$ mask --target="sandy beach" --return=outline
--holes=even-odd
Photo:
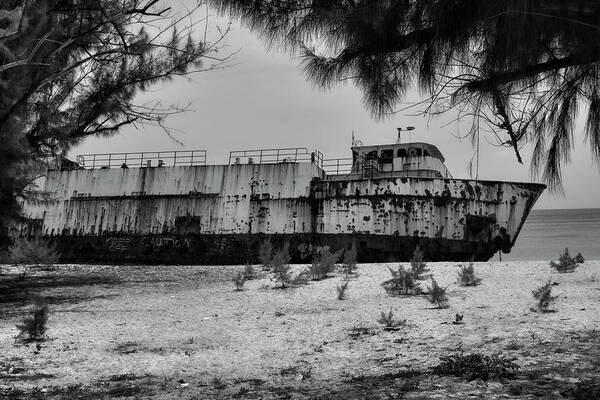
[[[575,398],[582,385],[600,387],[600,261],[587,261],[573,273],[558,273],[550,268],[547,261],[474,263],[475,272],[482,280],[478,287],[464,287],[457,285],[457,263],[429,263],[430,272],[441,286],[447,287],[450,307],[439,310],[423,296],[389,296],[380,284],[391,277],[388,268],[399,264],[360,264],[358,277],[350,281],[346,300],[337,300],[336,287],[342,284],[342,274],[336,273],[330,278],[287,289],[279,289],[269,273],[245,283],[243,290],[237,292],[231,279],[244,266],[95,266],[61,265],[54,271],[34,271],[19,282],[19,268],[5,268],[0,278],[1,297],[0,332],[0,394],[7,398],[194,398],[352,398],[461,399],[469,397],[494,399]],[[520,368],[514,377],[487,381],[435,375],[430,369],[459,347],[466,353],[498,354],[514,357]],[[48,338],[37,350],[35,344],[15,344],[16,327],[31,310],[34,300],[42,298],[49,305]],[[554,285],[551,294],[558,296],[548,312],[532,311],[535,302],[531,291],[550,280]],[[382,311],[391,309],[397,318],[406,320],[406,325],[388,332],[377,321]],[[456,313],[464,316],[462,324],[453,324]],[[307,266],[295,265],[296,274]],[[430,282],[426,280],[419,283],[424,289]]]

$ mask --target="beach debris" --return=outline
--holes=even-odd
[[[299,369],[299,372],[296,378],[299,381],[304,381],[310,378],[312,374],[312,366],[309,366],[306,368]]]
[[[464,315],[463,315],[456,313],[455,316],[455,320],[451,323],[456,325],[463,324],[463,321]]]

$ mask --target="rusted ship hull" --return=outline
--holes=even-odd
[[[510,252],[524,221],[545,186],[538,184],[465,180],[448,178],[392,178],[330,179],[316,162],[299,163],[56,171],[49,171],[44,187],[54,198],[42,206],[29,208],[29,219],[36,222],[37,232],[56,241],[64,262],[114,262],[184,264],[236,264],[256,261],[259,244],[269,239],[276,248],[288,240],[293,262],[308,262],[317,249],[326,246],[333,250],[352,245],[357,248],[359,262],[407,261],[417,245],[424,249],[426,258],[433,261],[455,261],[471,259],[486,260],[499,251]],[[32,234],[23,227],[22,235]]]
[[[498,249],[480,242],[436,238],[427,238],[361,234],[316,234],[265,235],[261,234],[199,235],[164,235],[84,236],[79,237],[67,236],[54,237],[64,261],[90,263],[118,263],[223,265],[253,263],[260,263],[257,256],[259,247],[264,240],[270,240],[275,248],[280,247],[286,242],[290,245],[291,263],[309,263],[315,250],[324,248],[337,249],[356,246],[358,262],[389,262],[409,260],[417,246],[424,250],[428,261],[464,261],[475,257],[475,261],[488,261]]]

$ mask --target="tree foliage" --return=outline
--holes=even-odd
[[[499,144],[513,148],[518,161],[522,163],[521,148],[526,143],[533,143],[532,174],[539,174],[554,190],[561,190],[561,166],[568,161],[574,140],[573,133],[577,113],[585,110],[585,134],[595,158],[600,160],[600,39],[600,3],[593,0],[476,0],[421,0],[417,1],[363,0],[209,0],[221,10],[239,18],[272,45],[300,52],[303,57],[305,74],[319,86],[327,88],[341,81],[353,81],[363,92],[365,105],[378,117],[395,111],[409,89],[415,86],[430,96],[423,111],[435,113],[457,108],[459,118],[468,118],[472,124],[470,135],[478,142],[481,129],[495,137]]]
[[[69,148],[91,135],[113,135],[126,125],[155,124],[163,126],[166,116],[179,110],[159,104],[139,104],[134,100],[137,93],[175,76],[212,68],[224,60],[216,58],[223,35],[211,42],[204,38],[198,41],[191,37],[196,23],[183,18],[171,20],[171,9],[157,0],[5,0],[0,3],[0,142],[0,163],[0,230],[5,231],[9,219],[17,216],[19,199],[28,197],[32,183],[37,176],[32,170],[32,164],[64,154]]]
[[[29,265],[50,268],[59,261],[59,254],[56,245],[48,240],[37,237],[24,238],[15,238],[12,244],[8,249],[5,254],[0,254],[0,262],[5,262],[14,264]]]

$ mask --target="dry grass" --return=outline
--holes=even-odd
[[[352,281],[352,295],[341,303],[334,295],[339,279],[330,279],[274,291],[268,276],[245,282],[244,291],[234,292],[230,278],[245,267],[155,266],[61,266],[54,272],[37,271],[22,282],[17,280],[18,269],[7,268],[9,273],[0,277],[0,289],[11,294],[0,303],[0,341],[6,344],[0,357],[0,397],[13,398],[61,398],[91,398],[128,395],[157,398],[266,398],[385,398],[404,393],[406,398],[457,399],[470,398],[549,398],[559,393],[593,393],[598,388],[597,375],[600,356],[600,283],[588,276],[600,273],[600,262],[590,261],[571,274],[555,274],[553,294],[558,296],[555,313],[530,312],[533,290],[549,278],[546,262],[475,263],[482,284],[467,289],[456,284],[456,263],[429,263],[431,270],[452,301],[447,309],[433,309],[425,296],[390,297],[380,285],[389,275],[388,264],[362,264],[360,277]],[[488,385],[433,374],[432,367],[461,342],[466,353],[494,354],[502,351],[522,367],[513,379]],[[31,309],[31,300],[37,298],[61,300],[49,303],[48,340],[36,356],[34,346],[12,346],[16,326]],[[400,331],[382,331],[376,317],[391,307],[410,323]],[[456,314],[465,315],[464,324],[452,324]],[[295,275],[307,266],[291,266]],[[412,370],[410,376],[398,375],[398,371]]]

